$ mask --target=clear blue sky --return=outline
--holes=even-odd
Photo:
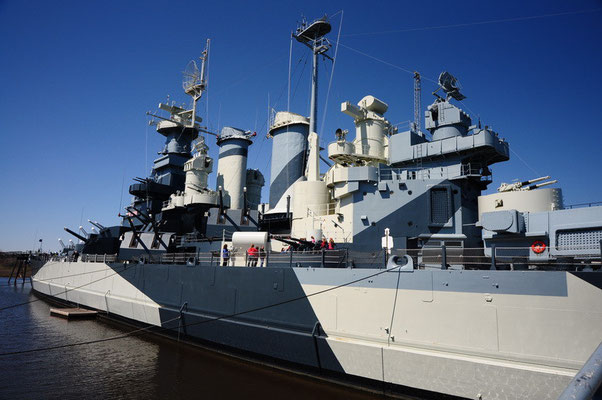
[[[589,0],[565,1],[368,2],[362,1],[326,2],[322,1],[226,2],[16,1],[0,1],[0,166],[2,185],[0,200],[0,250],[27,250],[43,238],[45,248],[58,249],[57,238],[69,239],[62,226],[77,227],[89,218],[107,225],[117,223],[118,207],[131,201],[126,189],[134,176],[146,176],[163,140],[147,123],[146,111],[153,110],[169,95],[177,101],[189,101],[181,89],[181,72],[189,60],[198,57],[206,38],[212,39],[209,79],[209,115],[201,114],[212,129],[227,125],[258,131],[258,138],[250,150],[249,167],[261,168],[268,180],[271,142],[265,138],[268,94],[275,109],[286,109],[288,61],[290,33],[303,13],[310,19],[344,10],[340,45],[322,133],[324,142],[331,142],[337,127],[353,129],[351,118],[338,112],[341,101],[355,102],[370,93],[390,104],[386,117],[395,124],[413,118],[412,74],[352,51],[348,47],[435,80],[441,70],[448,70],[458,77],[467,96],[465,106],[509,141],[512,150],[510,162],[494,166],[493,191],[500,183],[549,174],[560,181],[566,204],[602,201],[600,172],[602,143],[600,95],[602,91],[602,2]],[[295,42],[292,111],[308,114],[309,63],[303,68],[306,50]],[[318,127],[322,126],[330,66],[323,64]],[[433,84],[423,80],[423,108],[431,103]],[[331,40],[335,42],[341,14],[334,16]],[[216,157],[214,141],[208,140]],[[525,17],[562,14],[529,19]]]

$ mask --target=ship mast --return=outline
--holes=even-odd
[[[193,129],[197,133],[200,131],[217,136],[215,133],[207,131],[206,127],[200,127],[197,123],[202,122],[202,118],[197,115],[197,104],[201,97],[207,86],[206,77],[206,65],[208,61],[210,44],[210,39],[207,39],[205,48],[199,58],[201,61],[201,69],[198,68],[196,61],[192,60],[189,62],[183,73],[182,85],[184,92],[192,97],[193,101],[192,109],[188,110],[168,103],[160,103],[159,108],[170,113],[170,118],[165,118],[150,112],[145,114],[163,121],[168,121],[180,127]]]
[[[190,120],[191,128],[195,127],[196,110],[197,104],[206,88],[206,81],[205,77],[206,65],[209,53],[210,39],[207,39],[206,46],[200,57],[201,63],[201,69],[199,70],[194,61],[191,62],[184,73],[183,87],[185,92],[193,98],[193,106]]]
[[[310,120],[309,131],[317,134],[317,113],[318,91],[318,56],[321,55],[331,60],[333,59],[325,53],[330,49],[331,45],[329,41],[324,36],[331,31],[331,26],[325,16],[308,25],[304,19],[293,34],[294,38],[312,50],[313,60],[312,66],[311,87]]]

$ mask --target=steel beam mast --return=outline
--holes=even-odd
[[[309,24],[304,20],[293,34],[294,38],[311,49],[313,58],[312,61],[311,89],[310,110],[310,124],[309,128],[311,132],[317,133],[317,114],[318,92],[318,56],[321,55],[332,60],[332,58],[325,53],[329,50],[330,44],[324,36],[331,31],[331,26],[326,17],[324,17]]]
[[[420,116],[421,112],[421,77],[419,73],[415,71],[414,74],[414,115],[413,130],[416,132],[421,132],[421,120]]]

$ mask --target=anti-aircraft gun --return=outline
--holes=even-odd
[[[515,182],[510,184],[506,183],[501,183],[500,187],[496,190],[499,192],[525,191],[533,190],[541,187],[554,184],[558,182],[557,180],[553,180],[533,185],[532,184],[550,179],[550,176],[545,176],[521,182]]]
[[[482,227],[482,236],[485,247],[485,255],[489,257],[495,256],[500,262],[510,263],[514,269],[529,266],[536,269],[539,263],[555,262],[559,265],[578,265],[583,259],[596,258],[601,255],[595,245],[599,243],[601,221],[599,209],[595,207],[571,208],[564,208],[561,188],[542,188],[557,183],[557,180],[550,180],[550,175],[512,183],[502,183],[495,193],[478,197],[479,215],[478,225]]]

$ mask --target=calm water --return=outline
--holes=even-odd
[[[199,398],[208,399],[253,398],[318,399],[372,399],[381,397],[255,365],[172,341],[151,336],[142,338],[130,337],[106,342],[27,354],[0,357],[0,399],[82,399],[95,398],[160,399]],[[69,321],[49,315],[50,306],[42,300],[0,312],[0,353],[99,339],[124,333],[133,328],[123,328],[93,320]],[[7,286],[7,278],[0,278],[0,307],[37,299],[30,291],[30,285]]]

